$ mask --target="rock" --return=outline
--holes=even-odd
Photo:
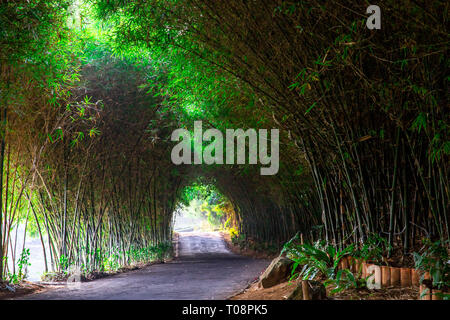
[[[276,257],[271,263],[265,271],[260,278],[260,283],[262,287],[267,288],[271,287],[285,281],[290,277],[291,271],[291,267],[294,262],[290,259],[283,257]]]
[[[324,285],[320,282],[311,280],[312,281],[300,281],[297,285],[293,292],[286,298],[289,300],[322,300],[326,299],[326,290]],[[308,297],[304,297],[304,291],[307,290]]]

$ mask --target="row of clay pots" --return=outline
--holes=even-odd
[[[364,262],[349,256],[342,258],[339,268],[344,269],[349,269],[354,273],[361,276],[363,278],[370,276],[370,279],[375,283],[377,287],[385,287],[394,286],[409,287],[414,286],[418,287],[420,284],[420,276],[417,270],[409,268],[400,268],[385,266],[380,266]]]
[[[340,261],[339,268],[342,269],[348,269],[358,276],[362,278],[368,277],[367,282],[368,289],[379,289],[393,286],[402,287],[419,287],[420,291],[419,298],[423,300],[439,300],[442,299],[435,294],[441,291],[434,288],[426,281],[423,282],[426,284],[420,284],[420,275],[418,270],[410,268],[401,268],[385,266],[380,266],[373,264],[367,263],[353,257],[347,256]],[[425,273],[424,280],[430,279],[429,273]]]
[[[342,259],[339,264],[339,269],[348,269],[356,275],[362,278],[367,278],[367,287],[370,289],[380,289],[394,286],[397,287],[419,287],[419,299],[426,300],[440,300],[442,299],[435,294],[442,292],[431,286],[430,275],[427,271],[424,276],[424,284],[420,284],[420,275],[418,270],[410,268],[400,268],[384,266],[380,266],[362,261],[353,257],[347,256]]]
[[[378,266],[373,264],[369,264],[363,263],[363,268],[362,277],[369,277],[368,281],[373,283],[377,288],[394,286],[401,287],[411,287],[416,286],[417,288],[420,284],[420,277],[418,273],[415,269],[407,268],[400,268],[385,266]]]

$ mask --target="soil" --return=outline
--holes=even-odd
[[[392,287],[378,290],[358,289],[350,289],[334,294],[335,295],[330,294],[331,288],[327,290],[327,299],[330,300],[417,300],[419,296],[419,288],[402,288]],[[289,295],[295,288],[298,280],[290,282],[286,281],[270,288],[262,288],[256,281],[253,283],[246,289],[229,299],[232,300],[286,300]]]
[[[258,282],[254,281],[248,288],[234,296],[229,299],[232,300],[286,300],[288,295],[296,288],[297,281],[293,281],[291,282],[287,281],[274,286],[269,288],[263,288],[259,286]]]
[[[46,286],[26,281],[22,281],[21,283],[16,285],[3,283],[4,282],[0,282],[0,300],[13,298],[22,296],[28,294],[32,293],[36,293],[44,289],[45,287]]]
[[[390,287],[377,290],[370,290],[366,288],[362,289],[353,289],[345,290],[339,293],[334,294],[334,295],[328,298],[331,300],[417,300],[419,297],[419,288],[410,288]]]

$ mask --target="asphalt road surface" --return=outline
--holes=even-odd
[[[134,299],[140,300],[177,299],[184,300],[191,299],[196,300],[225,299],[245,287],[258,276],[268,265],[271,261],[240,256],[232,253],[227,249],[223,240],[218,233],[210,232],[187,232],[179,234],[179,256],[171,262],[153,265],[140,269],[88,282],[79,283],[71,286],[65,286],[30,295],[22,296],[21,299],[43,300],[52,299],[62,300],[71,299],[125,300]]]

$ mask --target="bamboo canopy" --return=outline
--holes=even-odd
[[[2,257],[18,258],[13,231],[21,223],[29,223],[47,249],[43,251],[49,269],[63,271],[76,264],[88,271],[101,270],[107,263],[120,265],[145,259],[171,242],[173,214],[184,187],[201,178],[215,185],[231,203],[240,234],[259,243],[279,247],[299,231],[308,239],[322,238],[335,245],[362,244],[371,233],[385,237],[393,247],[408,253],[422,237],[449,240],[449,201],[448,24],[448,1],[434,1],[431,7],[412,1],[383,1],[383,22],[381,30],[366,29],[365,4],[357,1],[350,7],[337,1],[172,1],[91,1],[73,12],[73,1],[13,1],[0,3],[0,116],[2,132],[0,150],[0,279],[10,272]],[[223,131],[229,128],[280,128],[280,171],[274,176],[261,176],[258,165],[175,165],[170,161],[171,133],[177,128],[193,129],[194,120],[202,120],[205,126]]]

